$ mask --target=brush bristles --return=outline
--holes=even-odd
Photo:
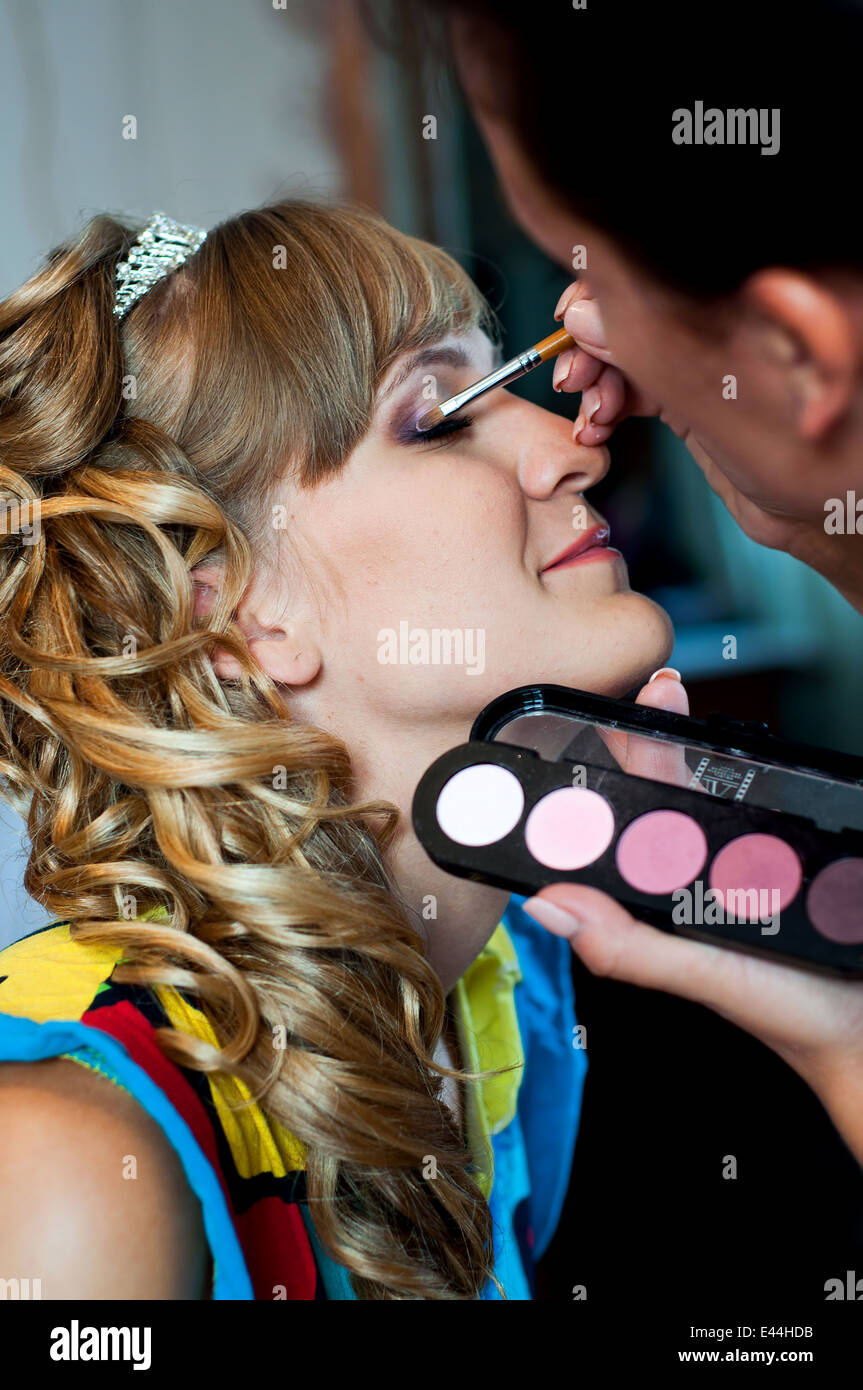
[[[427,431],[446,420],[446,415],[439,405],[434,408],[419,418],[416,423],[415,427],[418,431],[423,432]]]

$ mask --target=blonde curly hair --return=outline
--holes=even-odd
[[[292,201],[242,214],[215,227],[189,261],[149,291],[119,325],[113,315],[115,269],[141,228],[98,215],[0,306],[0,489],[6,507],[39,514],[34,537],[8,527],[0,549],[0,781],[5,798],[26,818],[31,846],[24,887],[80,941],[121,941],[125,955],[115,979],[188,990],[212,1019],[220,1049],[166,1027],[158,1033],[163,1053],[185,1067],[236,1074],[307,1150],[307,1194],[319,1237],[362,1299],[475,1299],[493,1275],[491,1215],[440,1089],[443,1076],[472,1081],[482,1074],[447,1070],[432,1059],[447,1016],[443,989],[387,871],[386,854],[399,812],[386,802],[352,803],[349,751],[337,737],[291,718],[282,695],[254,661],[232,617],[253,570],[274,487],[288,468],[302,487],[338,470],[369,427],[377,387],[396,355],[491,320],[479,292],[451,258],[357,208]],[[206,626],[195,615],[192,569],[218,553],[225,579]],[[215,640],[242,664],[242,677],[220,683],[209,659]],[[428,1154],[436,1156],[437,1180],[421,1176]],[[164,923],[139,920],[160,907]]]

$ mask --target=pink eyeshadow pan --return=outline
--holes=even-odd
[[[778,893],[778,910],[784,910],[796,897],[802,882],[802,867],[798,855],[787,842],[772,834],[753,833],[740,836],[725,845],[713,861],[709,875],[710,886],[726,909],[734,912],[739,917],[760,915],[760,911],[773,912],[773,893]],[[759,893],[764,908],[748,914],[741,910],[744,905],[740,899],[732,899],[726,904],[726,895],[747,893],[753,890]]]
[[[706,836],[695,820],[688,815],[674,810],[660,809],[643,814],[626,827],[617,845],[616,856],[618,871],[629,885],[639,891],[652,894],[664,894],[683,887],[692,882],[704,866],[708,850]]]
[[[614,833],[614,817],[609,803],[597,792],[582,787],[563,787],[547,794],[535,805],[526,820],[524,835],[527,848],[537,861],[550,869],[567,870],[582,868],[594,862],[608,848]]]
[[[810,919],[818,932],[828,939],[841,944],[855,944],[863,941],[863,858],[850,857],[828,864],[814,879],[807,896],[807,908]]]

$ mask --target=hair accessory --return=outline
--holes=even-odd
[[[118,320],[156,283],[181,265],[200,248],[207,235],[207,230],[177,223],[158,211],[153,216],[130,249],[126,259],[118,263],[116,270],[116,299],[114,314]]]

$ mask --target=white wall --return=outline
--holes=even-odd
[[[326,135],[321,105],[324,56],[318,33],[322,7],[320,0],[287,0],[286,9],[275,9],[270,0],[0,0],[0,298],[33,273],[45,253],[98,211],[121,212],[146,218],[156,209],[180,221],[208,227],[243,209],[282,197],[342,192],[338,161]],[[21,889],[23,822],[4,807],[0,812],[0,946],[50,919]],[[123,118],[137,117],[137,140],[123,139]]]

